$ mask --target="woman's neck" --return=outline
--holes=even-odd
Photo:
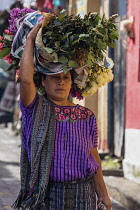
[[[65,100],[66,99],[62,100],[59,100],[53,99],[49,97],[48,97],[53,103],[59,106],[73,106],[77,105],[67,99]]]

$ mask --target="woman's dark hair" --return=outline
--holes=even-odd
[[[76,77],[78,76],[74,69],[70,70],[70,72],[72,81],[72,85],[73,84]]]
[[[38,86],[38,88],[42,87],[42,78],[44,78],[45,80],[46,76],[46,75],[39,72],[38,72],[34,74],[34,82],[37,88]]]

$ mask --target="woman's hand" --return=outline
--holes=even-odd
[[[37,23],[32,29],[27,36],[27,39],[32,39],[30,40],[35,41],[36,37],[37,34],[42,25],[42,23]]]
[[[112,204],[110,199],[107,195],[107,197],[99,198],[97,202],[97,209],[100,210],[111,210],[112,208]]]

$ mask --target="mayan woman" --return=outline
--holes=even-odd
[[[83,27],[84,33],[78,34],[82,26],[80,21],[86,21],[86,17],[93,21],[100,19],[97,14],[85,16],[85,19],[73,19],[68,16],[62,16],[62,13],[58,18],[54,15],[48,14],[43,23],[35,23],[33,28],[26,36],[24,48],[17,46],[17,39],[21,40],[24,35],[23,27],[19,28],[20,33],[14,38],[12,49],[12,53],[17,59],[22,50],[22,56],[20,62],[20,106],[22,114],[22,135],[21,158],[21,190],[18,197],[13,206],[14,209],[51,210],[65,210],[69,209],[74,210],[89,210],[104,209],[111,210],[111,203],[103,178],[100,158],[98,152],[98,131],[96,122],[96,118],[93,112],[87,108],[73,102],[69,100],[69,95],[83,97],[87,94],[92,93],[95,88],[103,85],[110,80],[111,74],[111,69],[106,64],[104,50],[99,48],[99,42],[104,44],[103,48],[107,47],[107,42],[103,42],[103,35],[100,30],[96,32],[89,43],[91,29],[83,23]],[[36,87],[38,85],[39,89],[43,90],[43,94],[39,93]],[[96,37],[97,42],[92,43],[92,39]],[[92,59],[96,52],[98,59]],[[111,18],[108,23],[113,25]],[[107,23],[102,26],[107,27]],[[96,49],[93,47],[97,44]],[[25,20],[24,24],[28,23]],[[78,25],[71,25],[76,23]]]

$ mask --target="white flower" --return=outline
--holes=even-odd
[[[102,74],[98,76],[96,80],[98,84],[100,87],[106,84],[107,83],[106,79],[105,79],[103,74]]]
[[[112,81],[114,77],[114,74],[113,76],[112,70],[109,70],[107,74],[108,80],[108,82]]]

